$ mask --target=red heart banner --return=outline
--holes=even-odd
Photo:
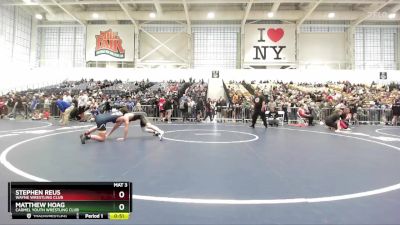
[[[271,28],[269,30],[268,28],[267,34],[271,41],[272,40],[273,42],[277,42],[283,37],[284,33],[284,30],[280,28],[275,29]]]

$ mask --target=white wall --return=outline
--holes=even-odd
[[[208,87],[207,98],[216,99],[220,99],[218,98],[222,97],[226,99],[226,96],[225,91],[223,87],[223,80],[220,78],[212,78],[208,79]]]
[[[23,90],[29,87],[38,87],[47,84],[54,84],[63,80],[79,80],[82,78],[93,78],[96,80],[112,79],[131,80],[139,80],[149,78],[150,81],[159,81],[184,79],[188,80],[190,76],[199,79],[203,78],[206,82],[211,76],[211,71],[215,69],[136,69],[96,68],[57,69],[51,68],[41,68],[33,69],[17,67],[11,65],[5,67],[4,74],[11,74],[0,83],[0,93],[12,89]],[[345,70],[329,70],[324,70],[220,70],[220,77],[225,80],[234,80],[239,81],[244,80],[248,81],[255,80],[276,80],[300,82],[315,82],[338,81],[346,80],[356,83],[369,83],[373,81],[379,82],[379,70],[361,70],[357,71]],[[385,82],[393,81],[400,82],[400,71],[388,71],[388,80]]]
[[[32,16],[23,9],[19,7],[13,6],[6,6],[0,4],[0,68],[3,68],[3,66],[11,63],[15,63],[28,65],[30,60],[30,49],[32,22]]]
[[[342,62],[346,61],[345,33],[300,33],[298,42],[299,48],[299,61],[304,62],[324,63],[335,62]]]
[[[186,33],[155,33],[151,33],[151,35],[155,37],[182,58],[187,60],[188,56],[188,38]],[[143,58],[143,62],[150,61],[158,61],[179,62],[183,61],[180,58],[173,54],[163,46],[159,48],[154,52],[144,59]],[[141,31],[140,38],[140,42],[139,44],[140,50],[139,54],[141,58],[145,56],[154,49],[159,46],[159,43],[157,42],[151,37],[147,34]]]

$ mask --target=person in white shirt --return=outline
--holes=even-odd
[[[217,122],[216,119],[215,115],[216,113],[216,102],[217,101],[213,100],[211,102],[211,109],[212,113],[211,111],[213,119],[214,120],[210,121],[216,123]]]
[[[63,101],[68,102],[66,103],[72,104],[72,98],[70,94],[71,93],[65,92],[63,96]]]
[[[192,118],[196,117],[195,114],[195,109],[194,111],[195,104],[194,100],[190,98],[188,100],[188,114],[190,118]]]
[[[80,94],[78,98],[78,113],[80,118],[80,122],[84,122],[86,121],[85,118],[84,113],[88,104],[88,96],[86,92],[80,91]]]

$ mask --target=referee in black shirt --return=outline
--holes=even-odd
[[[268,126],[266,120],[266,114],[265,116],[266,106],[266,102],[264,96],[261,95],[259,91],[256,91],[255,96],[253,100],[254,106],[254,111],[252,117],[252,124],[250,127],[254,128],[257,120],[258,116],[260,116],[262,120],[265,127],[266,129]]]

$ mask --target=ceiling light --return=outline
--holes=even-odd
[[[210,12],[207,14],[207,18],[210,19],[214,19],[215,17],[215,13],[214,12]]]
[[[271,18],[275,15],[274,14],[273,12],[268,12],[267,16],[269,17],[267,18]]]
[[[150,19],[151,18],[155,18],[156,17],[156,13],[152,12],[150,13],[149,14]]]
[[[40,14],[36,14],[35,17],[36,19],[41,20],[43,19],[43,16]]]
[[[31,4],[32,3],[31,0],[24,0],[22,1],[26,4]]]
[[[98,19],[99,18],[99,14],[97,13],[93,13],[92,16],[93,19]]]
[[[328,12],[328,18],[334,18],[335,17],[335,13],[334,12],[330,12],[329,14]]]
[[[395,19],[396,15],[395,13],[392,13],[388,15],[388,18],[391,19]]]

